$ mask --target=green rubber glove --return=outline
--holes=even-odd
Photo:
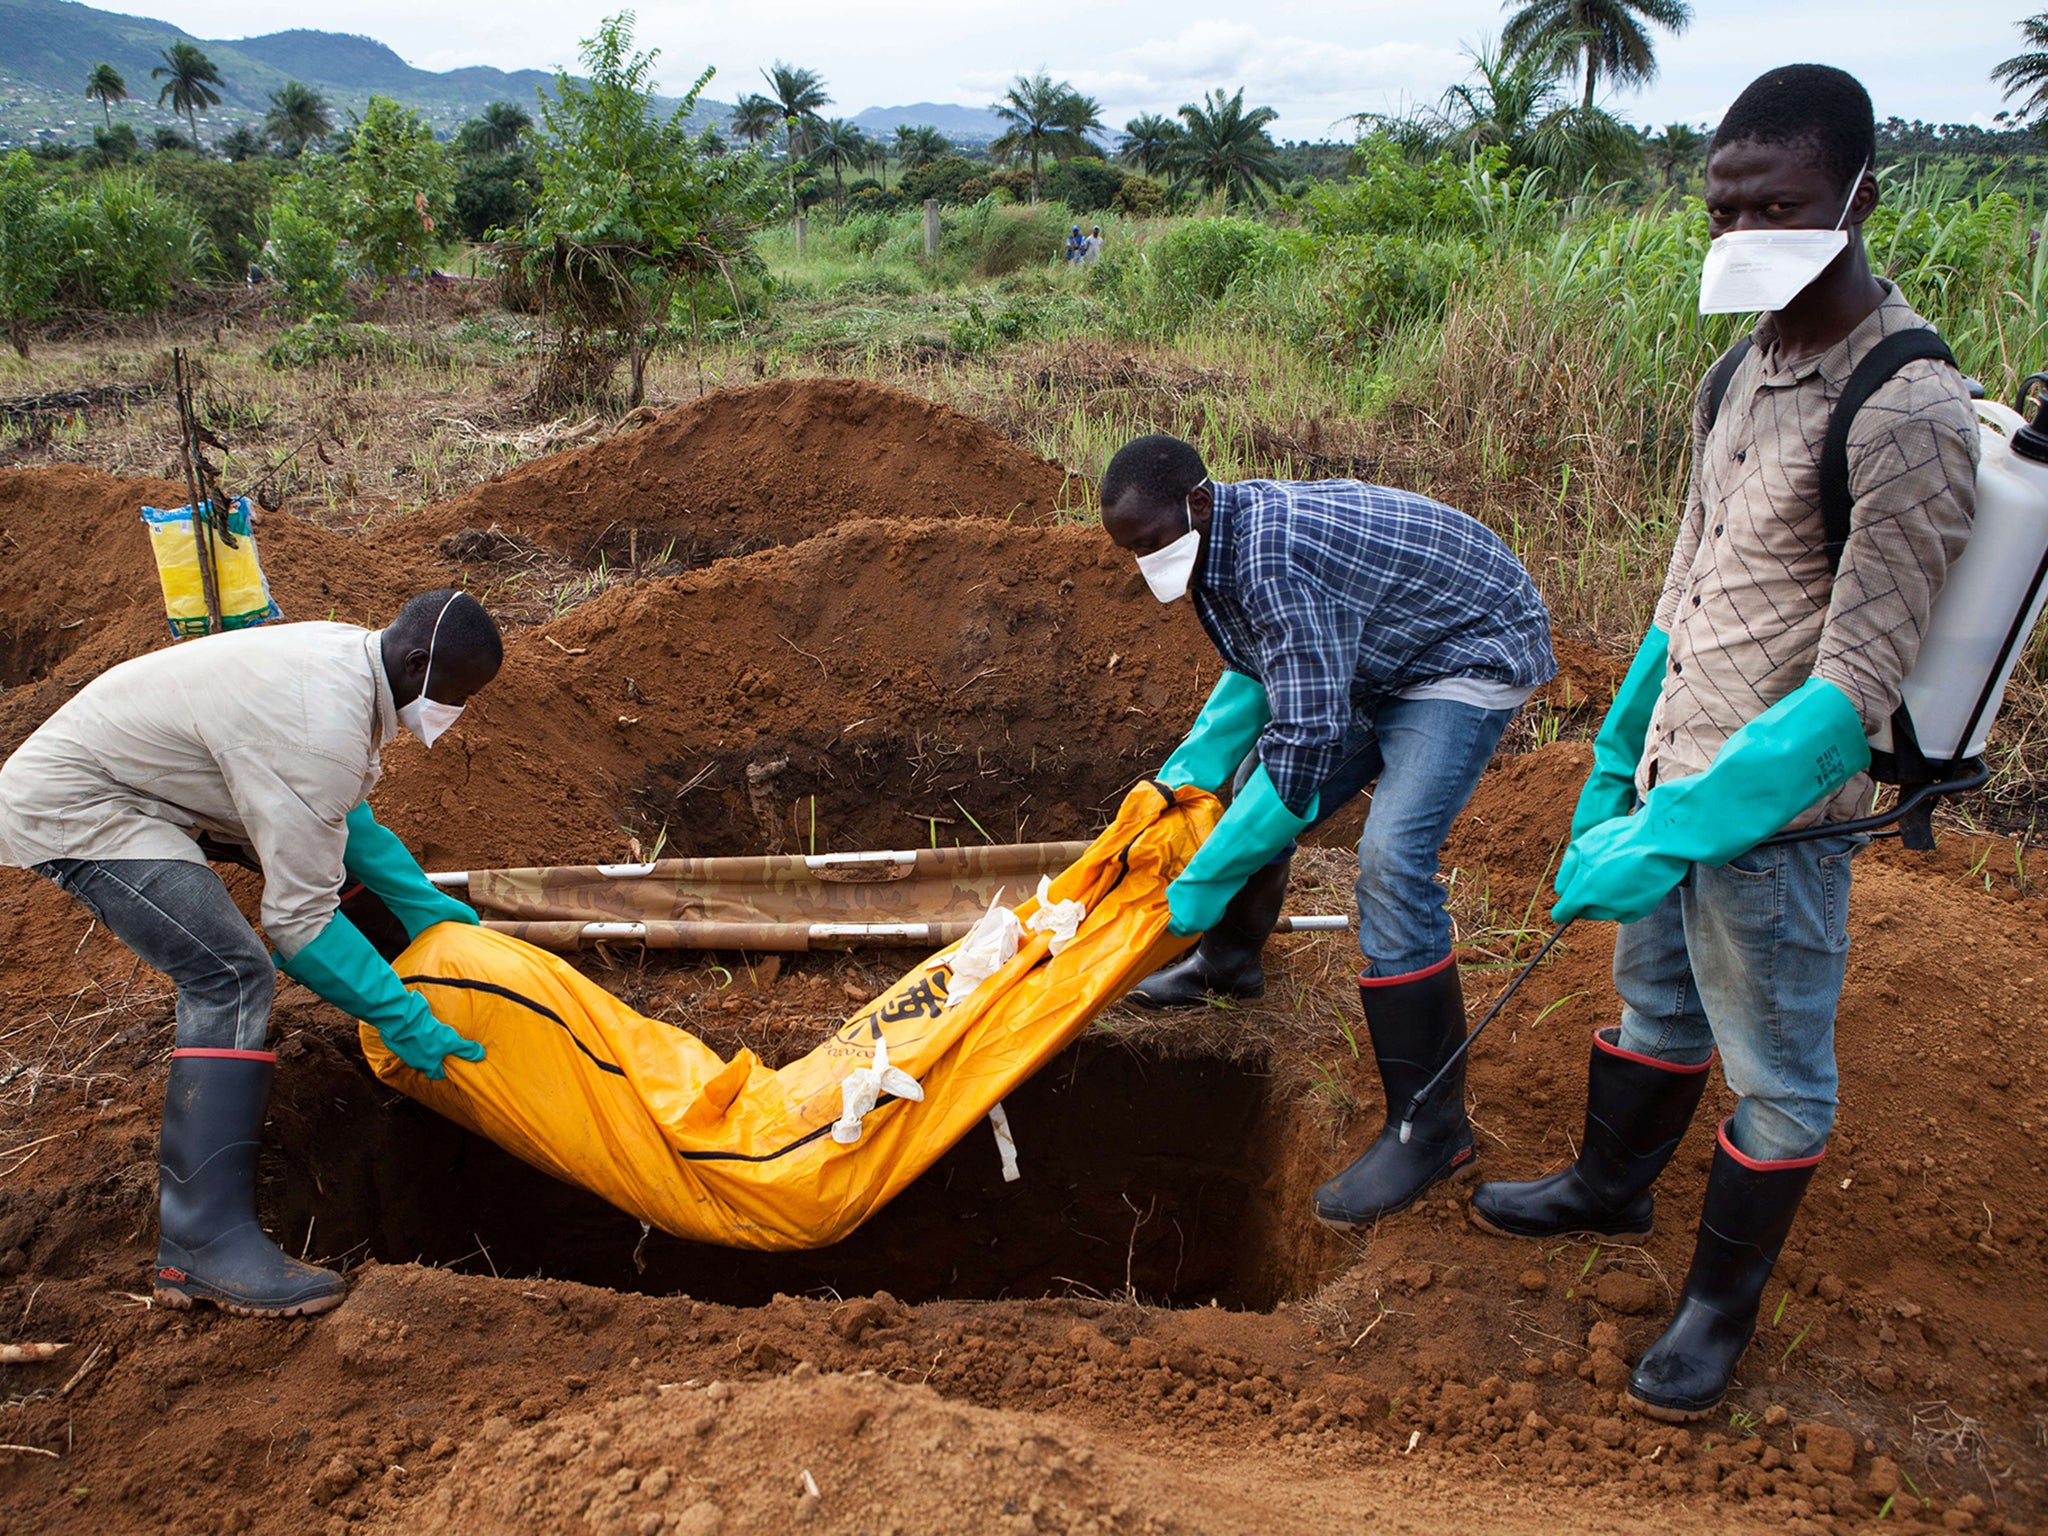
[[[1695,862],[1720,866],[1783,829],[1785,825],[1868,767],[1870,755],[1861,719],[1847,696],[1833,684],[1814,677],[1731,736],[1705,772],[1654,787],[1637,815],[1604,821],[1573,841],[1555,880],[1560,899],[1551,914],[1560,923],[1579,916],[1633,922],[1652,912]]]
[[[317,937],[288,959],[279,958],[279,968],[332,1004],[376,1029],[388,1049],[408,1066],[434,1080],[443,1077],[443,1059],[451,1055],[472,1062],[484,1059],[483,1045],[466,1039],[434,1017],[425,999],[404,988],[396,974],[347,918],[337,912]]]
[[[1213,927],[1250,875],[1263,866],[1314,823],[1320,797],[1310,803],[1307,818],[1294,815],[1281,800],[1263,763],[1235,795],[1228,809],[1181,875],[1168,885],[1169,931],[1179,937],[1202,933]]]
[[[1172,753],[1155,778],[1169,787],[1192,785],[1213,794],[1220,792],[1255,745],[1260,733],[1272,717],[1264,684],[1244,673],[1225,670],[1182,743]]]
[[[379,897],[404,926],[410,939],[417,939],[426,929],[445,921],[476,925],[480,921],[474,909],[436,889],[397,836],[377,822],[366,801],[353,809],[345,819],[348,837],[343,859],[347,873]]]
[[[1594,742],[1594,765],[1577,803],[1570,829],[1573,840],[1601,822],[1629,815],[1636,805],[1635,777],[1654,709],[1660,696],[1668,662],[1669,640],[1667,632],[1653,627],[1647,632],[1631,666],[1616,693]]]

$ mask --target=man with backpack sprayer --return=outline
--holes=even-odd
[[[1156,775],[1162,783],[1231,791],[1229,811],[1168,891],[1171,932],[1203,935],[1195,949],[1141,983],[1129,1000],[1154,1007],[1197,1006],[1213,996],[1256,997],[1264,992],[1260,954],[1281,913],[1295,840],[1371,787],[1373,797],[1359,845],[1358,899],[1362,1005],[1388,1104],[1387,1126],[1365,1154],[1314,1192],[1313,1211],[1327,1225],[1352,1229],[1404,1208],[1433,1183],[1471,1168],[1473,1145],[1459,1066],[1404,1139],[1395,1124],[1419,1087],[1451,1062],[1464,1040],[1465,1012],[1443,888],[1435,879],[1441,846],[1517,707],[1555,673],[1546,609],[1527,572],[1494,533],[1463,513],[1415,494],[1346,480],[1213,482],[1194,447],[1170,436],[1143,436],[1114,455],[1101,482],[1104,527],[1164,604],[1189,595],[1226,668],[1186,739]]]
[[[503,647],[494,621],[472,597],[447,589],[415,596],[383,631],[319,622],[261,626],[198,638],[121,663],[84,686],[0,765],[0,863],[34,869],[82,903],[107,929],[176,985],[176,1037],[166,1089],[160,1157],[160,1233],[154,1299],[176,1309],[205,1301],[244,1315],[305,1316],[338,1306],[347,1291],[342,1275],[289,1257],[257,1225],[256,1163],[276,1057],[266,1047],[274,982],[273,960],[208,862],[216,853],[263,869],[262,919],[282,970],[377,1031],[388,1049],[417,1072],[439,1079],[447,1057],[477,1062],[484,1050],[441,1023],[338,908],[344,872],[379,897],[412,937],[441,922],[477,923],[474,911],[433,887],[396,836],[376,822],[364,798],[381,774],[381,753],[402,726],[428,748],[499,669]]]
[[[1502,1235],[1639,1240],[1652,1228],[1652,1188],[1698,1107],[1716,1046],[1738,1108],[1720,1127],[1692,1261],[1673,1321],[1633,1366],[1626,1397],[1639,1411],[1673,1422],[1703,1417],[1721,1402],[1753,1333],[1764,1288],[1828,1138],[1836,1110],[1835,1016],[1847,966],[1850,861],[1865,838],[1842,834],[1759,846],[1779,832],[1857,819],[1871,804],[1872,747],[1908,752],[1891,730],[1938,592],[1971,531],[1979,437],[1966,381],[1925,336],[1880,348],[1885,339],[1927,329],[1899,291],[1871,273],[1860,230],[1879,200],[1872,104],[1861,85],[1841,70],[1803,64],[1771,70],[1738,96],[1710,143],[1705,194],[1714,239],[1702,273],[1702,313],[1764,312],[1731,370],[1717,367],[1695,395],[1693,475],[1676,547],[1651,629],[1603,724],[1559,873],[1556,917],[1618,920],[1614,975],[1622,1022],[1594,1034],[1584,1137],[1574,1164],[1546,1179],[1481,1185],[1471,1204],[1475,1222]],[[1846,540],[1830,547],[1825,444],[1840,401],[1846,418]],[[1855,394],[1902,354],[1909,356],[1855,408]]]

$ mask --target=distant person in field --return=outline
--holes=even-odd
[[[1104,243],[1101,227],[1097,225],[1092,227],[1085,241],[1081,259],[1084,265],[1093,264],[1100,257]]]
[[[1693,1119],[1716,1047],[1738,1107],[1720,1125],[1692,1262],[1672,1323],[1635,1363],[1626,1394],[1640,1411],[1671,1422],[1702,1417],[1720,1404],[1752,1335],[1765,1286],[1829,1136],[1836,1110],[1835,1018],[1847,967],[1850,860],[1867,839],[1850,835],[1758,847],[1778,832],[1858,818],[1871,806],[1871,742],[1892,748],[1891,722],[1944,578],[1971,530],[1978,435],[1965,380],[1943,360],[1909,360],[1854,413],[1847,447],[1852,519],[1832,570],[1819,500],[1819,462],[1833,407],[1853,369],[1882,339],[1928,325],[1869,265],[1861,230],[1878,202],[1873,105],[1860,83],[1838,69],[1801,64],[1769,71],[1738,96],[1711,140],[1704,191],[1714,243],[1702,272],[1702,312],[1762,312],[1732,373],[1717,366],[1694,397],[1691,487],[1655,621],[1605,720],[1558,877],[1555,916],[1618,920],[1614,966],[1621,1022],[1594,1035],[1584,1133],[1573,1164],[1544,1180],[1482,1185],[1471,1206],[1479,1225],[1510,1236],[1638,1241],[1652,1228],[1652,1186]]]
[[[440,1023],[337,907],[345,876],[372,890],[413,937],[439,921],[477,922],[473,910],[436,890],[397,838],[374,819],[364,799],[381,774],[380,754],[402,727],[429,747],[498,671],[503,651],[496,624],[474,598],[448,589],[413,598],[383,631],[325,622],[272,625],[187,641],[112,667],[72,697],[0,766],[0,864],[33,869],[59,886],[176,987],[176,1033],[163,1114],[156,1300],[179,1309],[203,1300],[245,1315],[292,1316],[326,1311],[345,1296],[341,1275],[288,1257],[264,1234],[255,1216],[256,1161],[276,1057],[266,1047],[274,983],[273,958],[235,905],[209,857],[257,864],[263,872],[262,922],[281,968],[325,999],[378,1029],[387,1047],[414,1070],[440,1078],[445,1058],[480,1061],[483,1049]]]
[[[1394,1130],[1402,1109],[1460,1045],[1467,1024],[1438,867],[1440,847],[1515,712],[1555,671],[1546,609],[1529,575],[1497,536],[1465,514],[1415,494],[1347,480],[1214,482],[1193,446],[1169,436],[1146,436],[1116,452],[1100,485],[1104,530],[1135,557],[1151,592],[1163,604],[1189,597],[1225,668],[1190,732],[1157,775],[1163,783],[1231,794],[1226,815],[1168,892],[1172,933],[1202,936],[1192,951],[1138,985],[1131,1000],[1165,1009],[1263,995],[1262,950],[1281,913],[1295,841],[1371,788],[1357,875],[1362,1008],[1389,1106],[1388,1125],[1365,1153],[1314,1193],[1316,1217],[1341,1230],[1366,1226],[1412,1203],[1426,1187],[1469,1168],[1474,1154],[1460,1066],[1449,1072],[1404,1145]]]
[[[1086,249],[1086,240],[1078,224],[1072,227],[1065,248],[1064,259],[1071,264],[1081,262]]]

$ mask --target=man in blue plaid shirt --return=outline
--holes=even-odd
[[[1469,516],[1420,496],[1354,481],[1212,483],[1196,450],[1171,436],[1143,436],[1116,453],[1100,484],[1104,526],[1118,547],[1131,551],[1156,598],[1170,603],[1188,594],[1227,668],[1188,736],[1158,774],[1163,783],[1233,791],[1227,815],[1169,891],[1172,932],[1203,935],[1191,952],[1141,983],[1132,1000],[1161,1008],[1263,994],[1260,954],[1283,903],[1294,841],[1372,785],[1357,878],[1364,1011],[1388,1102],[1388,1126],[1363,1156],[1315,1192],[1316,1216],[1340,1229],[1368,1224],[1411,1203],[1428,1186],[1469,1166],[1474,1155],[1460,1068],[1447,1076],[1403,1146],[1393,1128],[1407,1102],[1443,1065],[1464,1036],[1465,1016],[1438,870],[1439,849],[1517,708],[1555,672],[1546,610],[1527,572],[1498,538]]]

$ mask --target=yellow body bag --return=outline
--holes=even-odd
[[[1014,958],[949,1009],[950,945],[857,1012],[809,1056],[773,1071],[744,1049],[726,1061],[690,1034],[635,1013],[556,956],[482,927],[444,923],[425,931],[394,963],[405,984],[427,998],[440,1019],[487,1050],[480,1064],[448,1059],[445,1079],[433,1082],[401,1064],[364,1025],[360,1043],[379,1078],[533,1165],[679,1237],[754,1249],[816,1248],[838,1241],[891,1199],[1073,1040],[1103,1008],[1193,941],[1167,933],[1166,887],[1199,848],[1221,812],[1216,798],[1189,786],[1171,792],[1146,783],[1131,791],[1115,820],[1051,886],[1052,900],[1084,902],[1087,916],[1056,957],[1045,933],[1027,930]],[[886,1096],[863,1117],[856,1141],[835,1140],[847,1075],[876,1066],[879,1042],[887,1062],[921,1087],[922,1101]],[[1015,910],[1027,920],[1037,904],[1027,900]]]
[[[281,618],[258,561],[249,500],[238,497],[222,523],[233,545],[228,544],[209,518],[201,523],[213,564],[223,632],[255,626]],[[211,627],[191,506],[166,511],[144,506],[142,513],[164,597],[169,628],[179,638],[209,634]]]

